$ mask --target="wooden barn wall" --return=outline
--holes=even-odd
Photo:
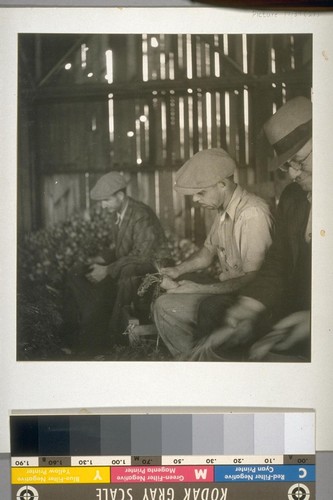
[[[286,181],[270,171],[268,158],[271,152],[262,135],[261,128],[266,119],[289,98],[298,95],[310,96],[311,81],[304,78],[303,67],[311,62],[311,37],[306,35],[246,35],[150,35],[142,36],[113,37],[110,43],[105,37],[91,44],[88,64],[97,84],[105,79],[105,69],[98,58],[108,47],[112,46],[114,73],[110,91],[97,93],[93,96],[58,99],[40,99],[36,107],[38,171],[41,181],[42,225],[47,226],[64,220],[74,212],[90,207],[89,191],[100,175],[111,170],[119,170],[129,178],[129,194],[150,205],[157,213],[166,229],[201,244],[213,216],[194,206],[190,198],[178,196],[173,189],[176,170],[198,150],[213,147],[224,147],[237,160],[238,167],[236,176],[240,184],[274,202]],[[74,75],[76,85],[84,81],[75,70]],[[76,68],[80,67],[78,56],[74,53]]]

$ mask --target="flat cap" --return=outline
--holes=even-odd
[[[126,188],[128,183],[123,175],[118,172],[114,171],[106,174],[101,177],[91,191],[90,194],[91,199],[98,201],[100,201],[108,199],[119,190]]]
[[[176,174],[176,181],[174,185],[175,190],[180,193],[186,195],[191,195],[202,190],[213,186],[224,179],[234,174],[236,167],[235,162],[226,151],[221,148],[213,148],[204,150],[198,152],[183,165]]]

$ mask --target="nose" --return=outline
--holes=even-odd
[[[295,169],[290,166],[288,171],[289,177],[290,175],[291,180],[296,180],[301,174],[301,170],[299,170]]]
[[[103,200],[102,199],[101,205],[103,209],[107,208],[108,204],[107,205],[107,201]]]

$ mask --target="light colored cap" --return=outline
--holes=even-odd
[[[288,101],[268,120],[264,126],[264,131],[268,140],[273,147],[276,153],[273,165],[277,168],[292,158],[308,141],[312,136],[312,105],[310,100],[305,97],[299,96]]]
[[[224,179],[234,174],[236,165],[234,161],[226,151],[221,148],[213,148],[200,151],[187,161],[179,170],[176,175],[176,181],[174,187],[177,192],[186,195],[191,195],[202,190],[213,186]]]
[[[100,201],[108,199],[119,190],[126,188],[128,183],[122,174],[118,172],[114,171],[104,175],[98,180],[96,184],[91,191],[90,194],[91,199],[98,201]]]

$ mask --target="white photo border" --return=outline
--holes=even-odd
[[[248,11],[207,7],[197,8],[124,8],[0,8],[1,80],[0,110],[2,115],[0,139],[2,157],[0,229],[1,233],[0,252],[2,297],[0,315],[2,326],[1,366],[3,371],[1,379],[0,440],[2,452],[9,452],[9,438],[8,415],[12,409],[40,409],[106,407],[207,407],[292,408],[315,408],[317,415],[317,451],[333,450],[333,371],[331,367],[331,354],[333,350],[333,316],[331,302],[333,290],[333,272],[330,265],[333,246],[332,200],[333,172],[330,148],[333,135],[332,105],[333,49],[332,27],[333,13],[299,12]],[[16,176],[17,154],[16,134],[17,124],[17,35],[24,32],[37,33],[157,33],[313,33],[314,170],[313,221],[312,359],[311,363],[236,363],[104,362],[16,362]]]

